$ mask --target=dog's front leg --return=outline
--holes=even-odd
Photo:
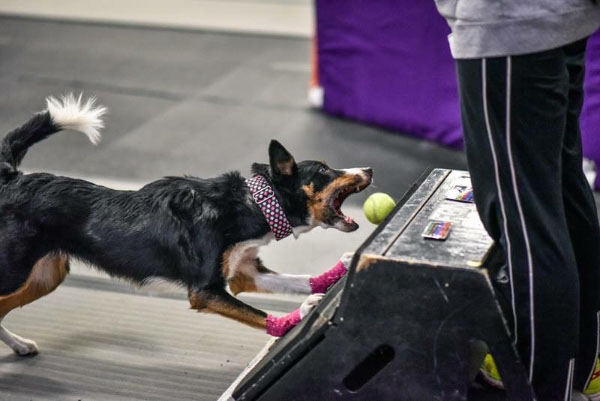
[[[325,293],[328,289],[345,275],[353,257],[354,253],[346,253],[340,259],[336,265],[329,270],[322,274],[317,276],[303,275],[281,274],[268,269],[263,264],[259,258],[252,258],[239,265],[238,268],[232,276],[227,278],[228,285],[233,294],[237,295],[238,293],[245,292],[281,293],[304,294],[314,294]]]
[[[346,275],[349,267],[354,256],[354,252],[344,253],[337,263],[329,270],[317,276],[311,277],[309,281],[312,293],[314,294],[319,293],[324,293],[339,280]]]

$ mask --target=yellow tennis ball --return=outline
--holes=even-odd
[[[388,215],[395,207],[395,203],[393,199],[387,194],[379,192],[380,193],[374,193],[367,198],[363,205],[363,210],[366,217],[371,223],[376,224],[380,224]]]

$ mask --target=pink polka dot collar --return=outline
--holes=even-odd
[[[292,234],[292,227],[276,197],[273,190],[263,175],[256,175],[249,179],[246,179],[246,183],[250,190],[254,200],[259,206],[275,236],[276,240],[280,240]]]

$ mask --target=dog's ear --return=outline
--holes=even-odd
[[[297,165],[292,155],[276,140],[271,140],[269,147],[269,152],[270,166],[274,176],[274,178],[279,176],[284,177],[291,177],[297,173]]]

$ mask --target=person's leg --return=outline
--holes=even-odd
[[[536,395],[540,400],[564,400],[570,393],[578,332],[578,313],[579,285],[574,253],[570,243],[561,188],[562,175],[561,158],[566,119],[568,78],[563,50],[550,51],[520,56],[470,60],[457,60],[463,125],[468,162],[474,189],[474,200],[488,234],[505,249],[509,275],[512,330],[517,349],[526,367]]]
[[[582,154],[581,135],[579,127],[579,118],[583,102],[583,88],[586,40],[583,40],[564,47],[569,77],[569,102],[562,155],[563,183],[563,197],[569,232],[575,253],[580,281],[580,342],[575,366],[574,387],[580,391],[585,389],[592,375],[598,351],[598,313],[600,306],[600,232],[597,212],[593,194],[582,169]]]

